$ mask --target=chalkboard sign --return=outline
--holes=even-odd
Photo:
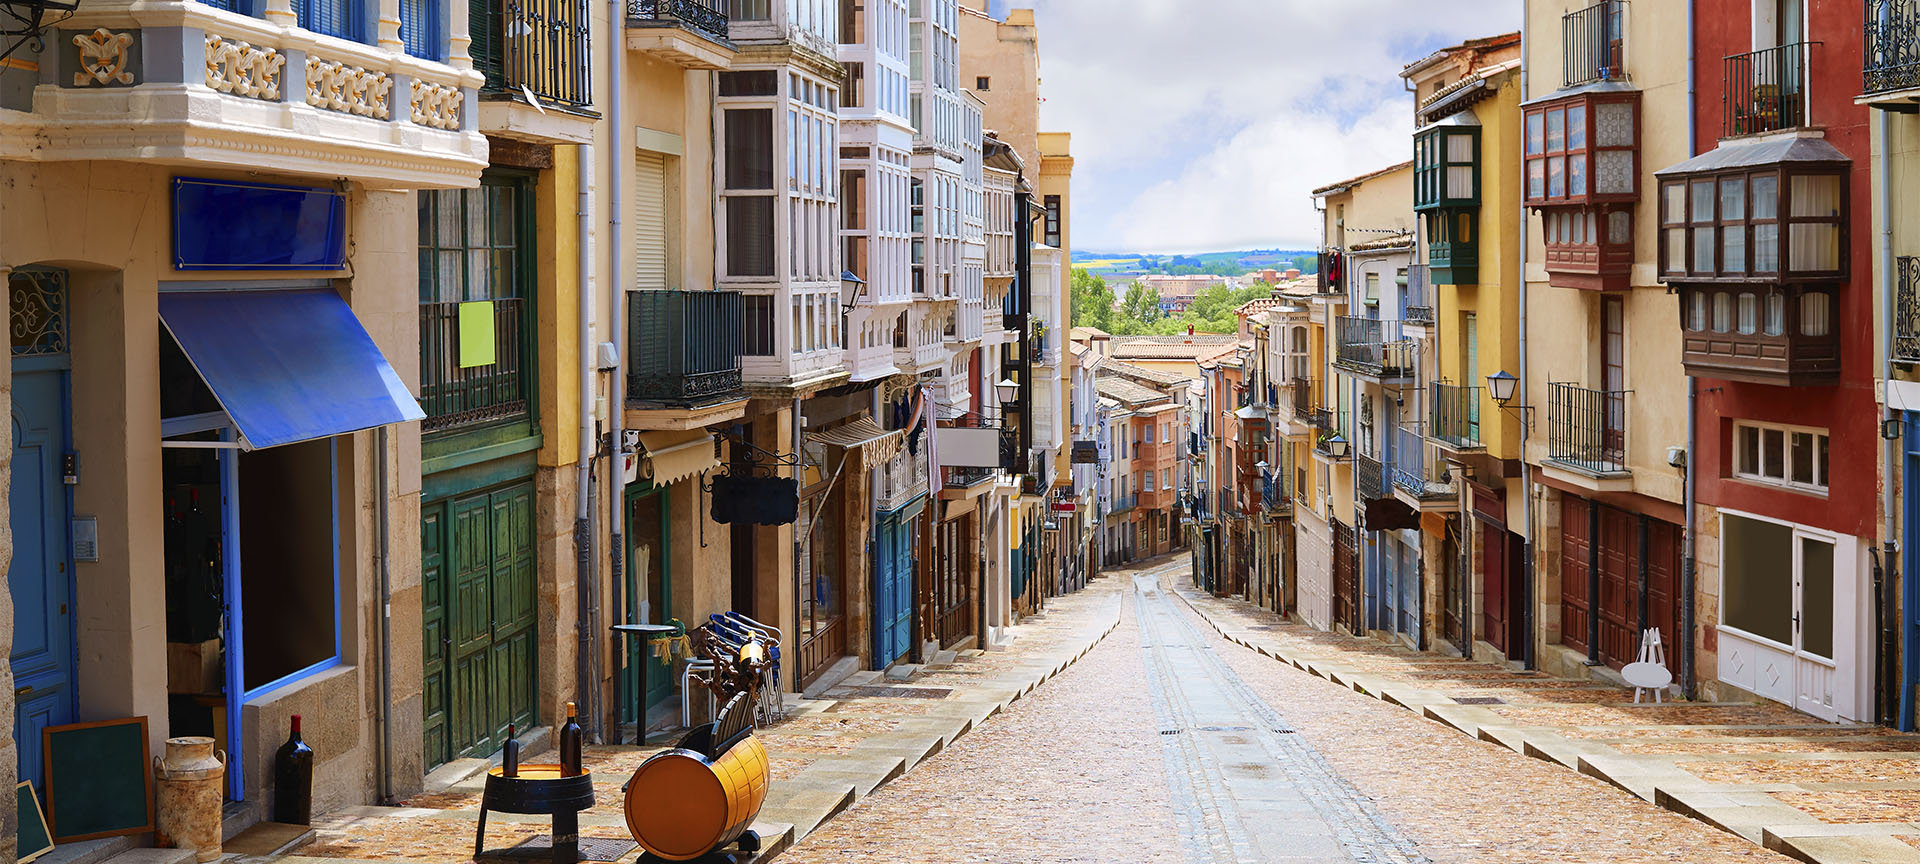
[[[46,727],[43,731],[47,820],[55,843],[152,831],[152,796],[146,717],[124,719]]]
[[[36,793],[30,782],[22,781],[16,786],[17,809],[17,864],[26,864],[50,851],[54,845]]]

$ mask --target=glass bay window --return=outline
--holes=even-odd
[[[1727,145],[1659,173],[1659,266],[1662,277],[1680,293],[1684,361],[1689,374],[1787,386],[1825,385],[1839,380],[1840,364],[1837,315],[1850,269],[1846,258],[1849,162],[1821,138],[1797,138],[1792,140]]]
[[[1639,93],[1620,84],[1604,83],[1524,106],[1525,202],[1540,214],[1550,283],[1556,286],[1594,290],[1623,290],[1628,288],[1633,258],[1633,205],[1639,198]]]

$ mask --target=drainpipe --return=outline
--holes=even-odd
[[[1893,672],[1892,654],[1902,628],[1909,636],[1900,647],[1902,667],[1905,671],[1898,686],[1898,714],[1892,718],[1901,731],[1914,731],[1915,680],[1920,674],[1920,646],[1915,646],[1911,629],[1901,627],[1901,622],[1913,622],[1920,599],[1920,584],[1900,580],[1896,518],[1892,490],[1896,487],[1902,457],[1899,440],[1885,439],[1884,446],[1883,488],[1886,492],[1883,517],[1882,580],[1880,601],[1882,608],[1881,656],[1887,669],[1878,677],[1885,683]],[[1891,162],[1888,152],[1891,134],[1890,111],[1878,110],[1874,129],[1876,160],[1878,164],[1876,203],[1881,229],[1876,241],[1881,274],[1879,289],[1882,300],[1882,324],[1877,330],[1884,388],[1889,391],[1892,379],[1891,340],[1895,309],[1896,274],[1893,246]],[[1892,703],[1895,697],[1889,686],[1883,702]],[[1900,604],[1897,589],[1904,586],[1905,604]]]
[[[624,239],[622,212],[623,141],[624,51],[617,48],[609,54],[609,90],[615,95],[607,101],[607,189],[608,265],[606,317],[616,360],[623,354],[624,320],[622,254]],[[617,622],[624,622],[631,614],[631,597],[623,609],[624,555],[624,472],[622,467],[624,382],[617,362],[608,385],[609,521],[608,557],[610,562],[612,613]],[[609,22],[624,22],[625,6],[622,0],[607,0]],[[645,707],[643,703],[636,715],[638,740],[645,742]],[[615,679],[616,706],[621,695],[621,680]],[[597,346],[581,345],[582,350],[597,354]]]
[[[393,797],[392,742],[393,689],[391,682],[391,592],[388,449],[389,427],[383,425],[376,429],[376,494],[378,530],[379,584],[381,603],[379,630],[380,678],[381,686],[378,797],[382,803],[390,803]]]
[[[808,532],[802,532],[797,522],[791,531],[792,566],[791,571],[794,609],[797,629],[800,604],[803,596],[802,571],[802,559],[806,533],[810,533],[811,525],[820,519],[819,506],[817,503],[812,518],[808,525]],[[802,398],[795,397],[791,405],[791,453],[794,460],[793,470],[796,487],[804,484],[804,467],[802,413]],[[794,691],[800,690],[798,664],[794,664],[792,673]]]
[[[1688,401],[1684,493],[1685,521],[1680,580],[1681,614],[1679,656],[1679,677],[1683,694],[1689,699],[1696,695],[1695,626],[1697,547],[1698,537],[1697,496],[1697,458],[1699,399],[1698,379],[1690,375],[1687,379]],[[1687,64],[1688,120],[1688,156],[1697,151],[1697,115],[1690,109],[1695,103],[1696,82],[1695,57],[1695,21],[1694,4],[1687,3],[1688,60]],[[1596,617],[1598,611],[1590,610]]]
[[[577,214],[577,344],[579,368],[576,492],[574,543],[576,558],[576,588],[579,622],[576,670],[578,699],[589,708],[584,714],[595,741],[600,741],[600,716],[596,710],[599,695],[594,672],[597,665],[597,610],[598,586],[593,565],[593,542],[589,516],[593,505],[590,479],[594,451],[592,411],[595,369],[591,319],[591,205],[593,153],[591,143],[576,146]]]
[[[1509,638],[1509,653],[1519,646],[1523,668],[1530,670],[1536,668],[1534,638],[1535,598],[1533,586],[1533,505],[1531,469],[1525,458],[1530,427],[1523,409],[1519,448],[1521,466],[1522,528],[1522,554],[1518,563],[1518,593],[1521,598],[1520,629],[1524,636],[1523,647]],[[1527,277],[1530,248],[1527,232],[1529,217],[1522,192],[1520,209],[1518,300],[1518,393],[1521,405],[1530,405],[1528,398],[1528,296],[1530,292]],[[1527,51],[1530,15],[1526,4],[1522,4],[1523,24],[1521,29],[1520,94],[1522,102],[1529,98],[1530,70]],[[1465,386],[1474,386],[1470,380]]]

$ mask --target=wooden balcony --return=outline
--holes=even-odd
[[[1689,376],[1788,386],[1817,386],[1837,383],[1841,372],[1835,291],[1827,287],[1799,286],[1753,286],[1745,289],[1710,286],[1680,286],[1683,329],[1682,360]]]

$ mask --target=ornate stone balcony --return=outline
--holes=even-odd
[[[166,1],[87,6],[49,31],[30,105],[0,106],[0,158],[40,161],[116,160],[189,167],[261,170],[331,179],[345,177],[379,188],[465,187],[474,185],[488,158],[488,145],[476,126],[475,100],[481,73],[407,55],[384,12],[377,46],[324,35],[297,27],[288,4],[275,0],[260,19],[198,3]]]

